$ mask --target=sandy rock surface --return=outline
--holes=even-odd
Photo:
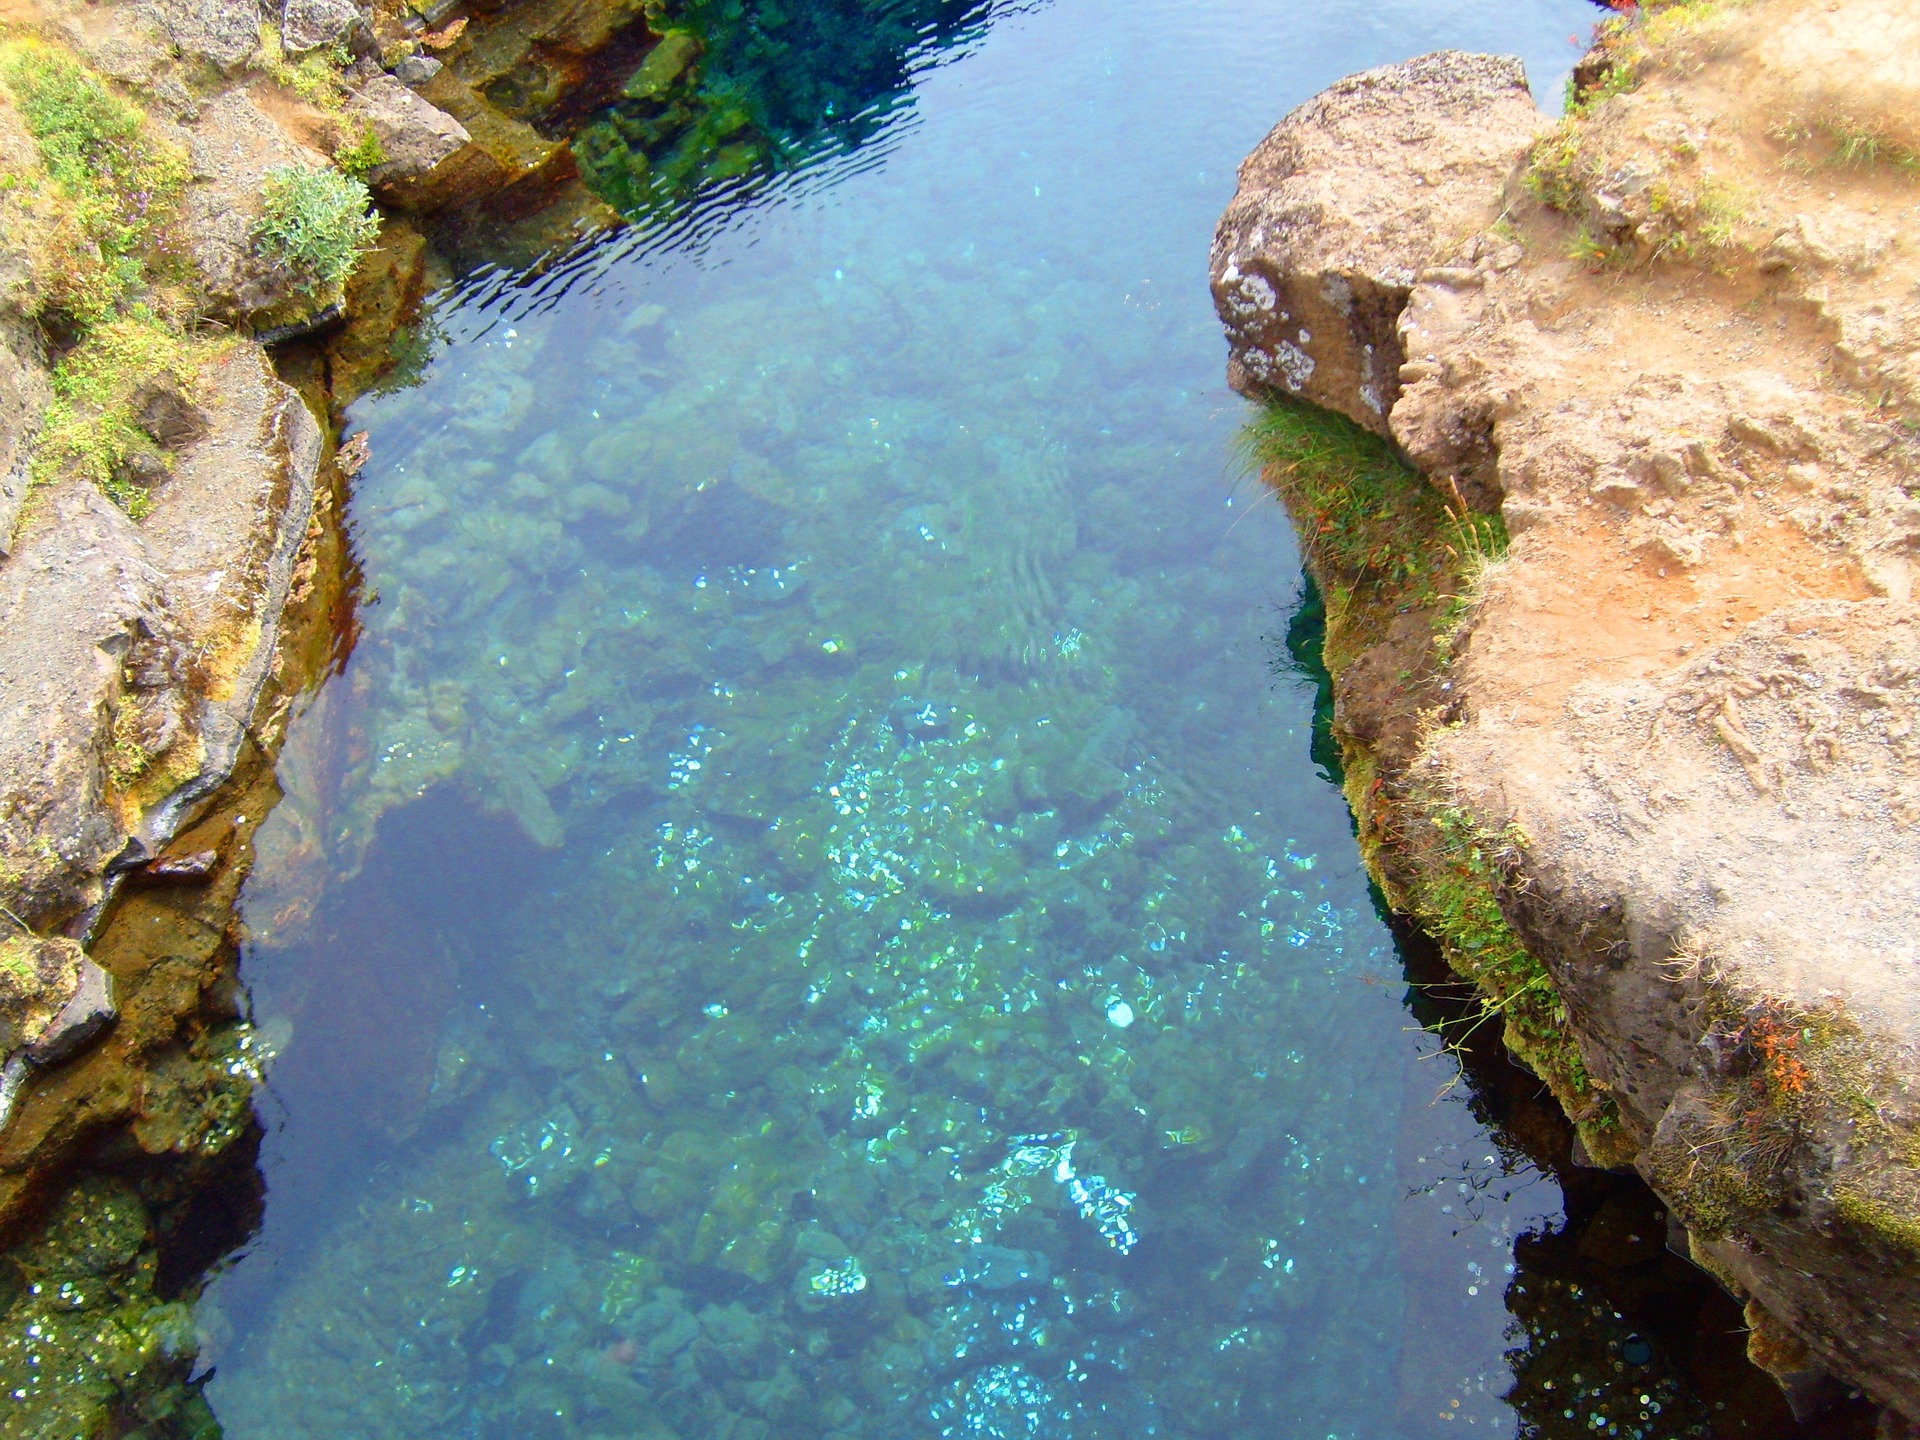
[[[1502,907],[1562,991],[1589,1068],[1610,1093],[1637,1165],[1691,1228],[1694,1253],[1829,1370],[1911,1416],[1920,1414],[1920,807],[1920,617],[1913,586],[1920,541],[1920,253],[1912,239],[1920,197],[1908,135],[1920,108],[1920,11],[1868,0],[1810,11],[1781,0],[1734,9],[1678,5],[1616,35],[1583,114],[1560,129],[1511,119],[1453,56],[1359,76],[1290,115],[1248,163],[1215,250],[1215,284],[1240,380],[1259,378],[1370,423],[1375,399],[1389,404],[1389,434],[1446,497],[1503,514],[1513,545],[1484,575],[1449,673],[1449,703],[1430,714],[1423,763],[1487,834],[1505,837],[1519,857]],[[1334,214],[1329,234],[1377,236],[1365,273],[1415,276],[1396,305],[1398,393],[1380,387],[1378,298],[1308,326],[1323,347],[1303,372],[1245,276],[1259,276],[1279,311],[1302,312],[1339,267],[1299,233],[1313,213]],[[1456,179],[1443,219],[1386,228],[1383,184],[1420,192],[1422,170]],[[1427,140],[1351,145],[1356,85],[1386,136],[1412,126]],[[1380,154],[1382,170],[1358,176],[1349,155]]]
[[[1438,255],[1483,229],[1498,214],[1498,192],[1519,147],[1548,125],[1530,96],[1521,64],[1512,58],[1441,52],[1343,79],[1287,116],[1241,166],[1237,193],[1218,229],[1211,262],[1212,288],[1230,340],[1229,378],[1237,389],[1278,388],[1340,412],[1382,435],[1401,384],[1397,320],[1421,267],[1407,264],[1409,255]]]

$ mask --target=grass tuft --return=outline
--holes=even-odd
[[[1336,414],[1296,400],[1275,397],[1243,429],[1237,442],[1243,464],[1274,487],[1293,518],[1305,559],[1317,570],[1342,582],[1406,589],[1401,601],[1418,605],[1444,600],[1447,581],[1459,579],[1460,565],[1497,557],[1506,550],[1506,533],[1498,517],[1451,507],[1385,441]]]
[[[333,161],[342,173],[355,180],[366,182],[371,173],[388,159],[377,135],[370,126],[362,126],[357,139],[343,145],[333,153]]]
[[[271,23],[262,23],[259,28],[259,43],[250,63],[253,68],[315,105],[329,110],[338,108],[345,98],[346,85],[341,72],[353,60],[348,51],[341,45],[310,52],[294,62],[286,53],[279,27]]]

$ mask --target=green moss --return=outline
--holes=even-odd
[[[1882,1199],[1851,1188],[1836,1190],[1833,1199],[1837,1213],[1855,1227],[1870,1234],[1891,1247],[1904,1252],[1909,1261],[1920,1261],[1920,1216],[1899,1209]]]
[[[95,327],[57,366],[53,378],[54,399],[46,411],[31,470],[35,483],[44,484],[73,474],[92,481],[137,520],[149,505],[146,491],[126,478],[126,463],[137,451],[157,452],[156,442],[141,427],[137,411],[142,398],[157,386],[192,392],[201,362],[212,342],[186,340],[148,314],[137,312]]]
[[[1709,1138],[1681,1155],[1654,1151],[1643,1157],[1649,1181],[1675,1208],[1691,1234],[1704,1241],[1716,1241],[1741,1230],[1778,1198],[1756,1171],[1713,1149]]]
[[[262,259],[287,269],[303,292],[313,297],[340,289],[360,258],[378,240],[379,220],[371,211],[370,195],[364,182],[336,171],[295,165],[268,170],[264,183],[261,218],[254,229],[253,242]]]
[[[1241,454],[1276,490],[1294,521],[1306,562],[1320,586],[1327,612],[1325,663],[1335,677],[1359,653],[1378,642],[1399,614],[1423,612],[1433,632],[1436,663],[1444,664],[1469,616],[1481,574],[1506,551],[1507,535],[1498,517],[1453,507],[1384,441],[1334,413],[1293,400],[1274,400],[1242,431]],[[1519,856],[1524,836],[1487,836],[1446,796],[1382,776],[1375,756],[1343,736],[1344,788],[1358,819],[1362,851],[1392,904],[1415,918],[1440,945],[1452,968],[1477,986],[1481,1006],[1448,1037],[1456,1045],[1497,1019],[1509,1049],[1542,1076],[1578,1123],[1590,1130],[1615,1125],[1611,1102],[1595,1090],[1550,976],[1510,927],[1499,907],[1496,888]],[[1604,1137],[1592,1134],[1590,1147],[1604,1150]]]

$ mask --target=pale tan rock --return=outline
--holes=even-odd
[[[1355,140],[1346,96],[1300,108],[1267,145],[1276,185],[1256,166],[1221,231],[1238,274],[1256,252],[1294,272],[1261,275],[1282,310],[1321,283],[1329,263],[1298,231],[1318,222],[1380,276],[1418,272],[1395,311],[1401,383],[1385,429],[1445,497],[1505,515],[1513,545],[1486,573],[1451,650],[1443,707],[1428,715],[1418,775],[1519,856],[1502,909],[1554,980],[1587,1069],[1617,1108],[1620,1145],[1692,1232],[1692,1255],[1763,1315],[1784,1386],[1805,1404],[1823,1370],[1910,1417],[1920,1416],[1920,893],[1920,446],[1912,431],[1920,349],[1920,256],[1905,239],[1915,191],[1899,163],[1842,159],[1839,146],[1865,124],[1891,146],[1920,111],[1920,66],[1888,38],[1912,28],[1913,7],[1876,0],[1817,8],[1761,0],[1681,17],[1627,85],[1543,145],[1533,193],[1467,149],[1488,223],[1435,250],[1429,231],[1376,228],[1382,183],[1413,186],[1418,169],[1397,146]],[[1293,390],[1365,422],[1373,412],[1363,348],[1350,344]],[[1416,722],[1355,703],[1390,693],[1361,675],[1337,690],[1337,721],[1355,743]],[[1240,363],[1259,338],[1244,285],[1221,292],[1216,290]],[[1459,131],[1433,127],[1420,165],[1447,174]],[[1383,156],[1378,174],[1295,159],[1342,150]],[[1428,110],[1402,87],[1368,86],[1414,119]],[[1395,672],[1406,653],[1386,636],[1375,670]],[[1391,105],[1370,120],[1392,135]],[[1256,246],[1256,214],[1275,222]]]
[[[1418,274],[1488,224],[1498,212],[1500,186],[1547,119],[1536,110],[1518,60],[1448,51],[1349,77],[1290,113],[1241,166],[1237,193],[1217,228],[1211,259],[1212,290],[1230,341],[1229,379],[1242,391],[1280,390],[1333,408],[1382,435],[1399,388],[1400,349],[1395,323]],[[1447,283],[1470,286],[1477,272],[1464,268],[1447,274]]]

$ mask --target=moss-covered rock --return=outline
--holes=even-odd
[[[154,1437],[211,1437],[219,1431],[189,1377],[196,1348],[189,1307],[161,1300],[155,1289],[157,1263],[147,1210],[129,1185],[105,1178],[81,1181],[60,1200],[39,1238],[0,1262],[0,1423],[9,1434],[99,1440],[136,1430]]]

